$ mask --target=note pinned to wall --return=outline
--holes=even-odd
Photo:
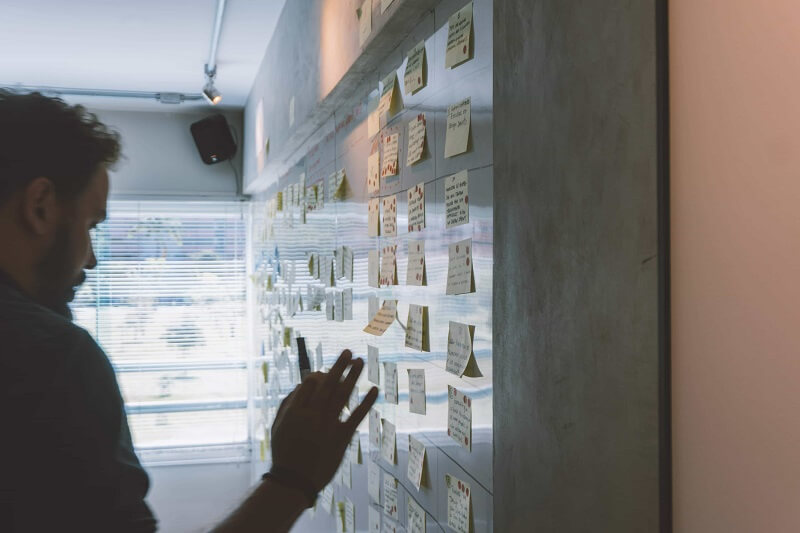
[[[368,529],[369,533],[381,533],[381,512],[377,509],[371,506],[369,508]]]
[[[382,533],[398,533],[398,532],[402,533],[402,528],[398,526],[397,522],[394,521],[384,517],[382,529]]]
[[[471,488],[469,484],[451,475],[446,474],[445,479],[447,490],[447,512],[448,526],[458,533],[471,533]]]
[[[360,437],[358,430],[354,434],[348,449],[350,457],[351,464],[362,464],[363,460]],[[356,389],[354,396],[356,398],[356,402],[355,406],[351,406],[350,410],[351,414],[359,404],[359,397]]]
[[[424,369],[408,369],[409,383],[409,409],[411,413],[426,415],[426,392],[425,373]]]
[[[380,235],[380,198],[373,198],[368,201],[368,237],[376,237]]]
[[[378,194],[380,190],[380,151],[378,150],[370,154],[368,158],[368,170],[367,174],[368,194]]]
[[[407,526],[406,533],[426,533],[426,513],[422,507],[412,498],[409,495],[407,509]]]
[[[382,419],[381,448],[381,457],[390,464],[392,465],[396,464],[396,429],[394,425],[386,419]]]
[[[445,146],[445,157],[448,158],[461,154],[467,151],[469,147],[469,140],[471,125],[471,98],[466,99],[448,107],[448,113]]]
[[[371,322],[379,310],[379,300],[376,294],[370,294],[368,297],[368,321]],[[378,278],[377,269],[378,260],[376,255],[375,263],[376,267],[375,282],[377,287]]]
[[[343,291],[335,291],[334,296],[334,320],[341,323],[344,319],[344,301],[343,297],[344,295]]]
[[[448,385],[448,435],[463,447],[471,451],[472,441],[472,421],[471,398],[454,387]]]
[[[382,86],[380,99],[378,105],[378,115],[380,119],[386,121],[402,109],[402,105],[397,87],[397,73],[393,71],[382,80]]]
[[[426,452],[424,444],[409,434],[409,452],[408,459],[407,476],[417,490],[419,491],[422,483]]]
[[[384,480],[383,484],[384,494],[384,514],[395,520],[398,518],[398,484],[397,479],[388,474],[384,474]]]
[[[423,286],[427,285],[427,279],[425,261],[425,248],[424,241],[420,241],[408,240],[408,260],[406,284],[410,286]]]
[[[350,499],[346,499],[345,504],[345,531],[348,533],[356,533],[356,524],[355,507],[353,503]]]
[[[425,228],[425,185],[422,183],[409,188],[407,192],[408,218],[408,232],[420,231]]]
[[[335,317],[335,296],[333,292],[327,292],[326,295],[326,305],[325,309],[326,315],[326,320],[333,321]]]
[[[342,277],[351,282],[353,281],[354,270],[353,269],[354,256],[353,249],[347,246],[342,246],[341,249]]]
[[[448,342],[448,351],[446,365],[446,370],[460,377],[465,374],[468,377],[479,377],[482,375],[479,370],[474,355],[473,349],[475,326],[450,321],[449,325]]]
[[[353,288],[347,288],[342,291],[343,315],[343,320],[353,320]]]
[[[385,399],[388,403],[397,405],[399,400],[398,387],[397,363],[385,362],[384,365],[384,387]]]
[[[337,533],[347,533],[345,520],[346,518],[345,502],[337,502],[336,507],[336,528]]]
[[[382,224],[382,235],[388,237],[392,237],[397,235],[397,195],[393,195],[382,198],[383,211]]]
[[[399,171],[398,159],[399,145],[399,133],[382,136],[382,146],[383,158],[381,170],[381,177],[385,179],[386,178],[397,175]]]
[[[363,46],[371,33],[372,25],[372,0],[364,0],[361,5],[361,7],[357,10],[357,14],[359,21],[359,46]]]
[[[368,345],[367,347],[368,351],[368,359],[367,363],[368,367],[368,380],[374,384],[380,386],[380,372],[379,353],[379,349],[376,347]]]
[[[347,178],[345,169],[341,169],[329,175],[328,183],[329,182],[328,190],[331,202],[336,201],[340,201],[347,198],[349,194]]]
[[[408,52],[404,78],[404,87],[407,94],[413,94],[427,85],[426,72],[427,68],[426,61],[426,56],[425,41],[424,39]]]
[[[453,68],[472,58],[473,44],[473,3],[470,2],[450,17],[448,23],[448,34],[445,58],[445,68]]]
[[[371,448],[372,447],[377,450],[381,449],[381,419],[380,414],[376,409],[371,409],[369,415],[369,431]]]
[[[386,286],[397,285],[398,283],[397,279],[396,254],[397,245],[389,245],[383,247],[381,251],[380,286]]]
[[[378,250],[369,250],[368,255],[368,286],[375,288],[379,288],[380,286],[379,282],[380,278],[380,259]],[[372,318],[370,315],[370,321]]]
[[[424,154],[426,143],[426,118],[424,113],[420,113],[408,123],[408,131],[407,166],[411,166],[421,160]]]
[[[475,292],[475,285],[472,260],[472,239],[466,239],[450,245],[449,246],[448,277],[446,291],[447,295],[463,294]]]
[[[445,204],[446,228],[450,228],[465,224],[469,222],[469,199],[468,192],[469,188],[468,173],[466,169],[454,175],[445,178]]]
[[[368,492],[371,503],[372,502],[380,505],[380,495],[381,469],[374,461],[368,461]]]
[[[395,300],[385,300],[383,304],[379,310],[364,329],[366,333],[377,336],[382,336],[395,320],[397,315],[396,309],[397,301]]]
[[[334,492],[332,484],[328,484],[323,490],[321,496],[321,504],[323,509],[330,514],[333,514]]]
[[[406,328],[405,343],[406,347],[419,351],[430,352],[428,307],[410,303]]]

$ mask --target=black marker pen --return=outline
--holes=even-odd
[[[310,361],[308,356],[304,337],[297,337],[296,339],[298,351],[298,363],[300,372],[301,382],[311,373]]]

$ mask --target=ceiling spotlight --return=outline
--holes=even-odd
[[[212,79],[209,79],[206,84],[203,88],[203,94],[210,104],[215,105],[219,103],[222,99],[222,95],[215,87]]]

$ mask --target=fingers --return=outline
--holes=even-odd
[[[352,359],[352,353],[348,350],[344,350],[331,369],[317,390],[314,400],[315,407],[322,408],[326,406],[329,402],[333,393],[337,390],[342,375]]]
[[[331,398],[330,404],[332,409],[338,413],[347,403],[361,373],[362,373],[364,364],[362,359],[358,358],[352,362],[352,364],[347,375],[336,388]]]
[[[358,407],[353,412],[344,424],[347,434],[351,437],[374,404],[378,396],[378,387],[372,387]]]
[[[317,390],[322,379],[322,375],[316,376],[309,374],[298,387],[296,387],[293,393],[294,397],[292,404],[300,407],[304,407],[308,405],[316,390]]]

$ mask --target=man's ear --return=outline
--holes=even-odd
[[[38,177],[29,182],[22,193],[22,205],[21,214],[24,224],[37,235],[47,234],[59,218],[59,207],[53,182],[45,177]]]

